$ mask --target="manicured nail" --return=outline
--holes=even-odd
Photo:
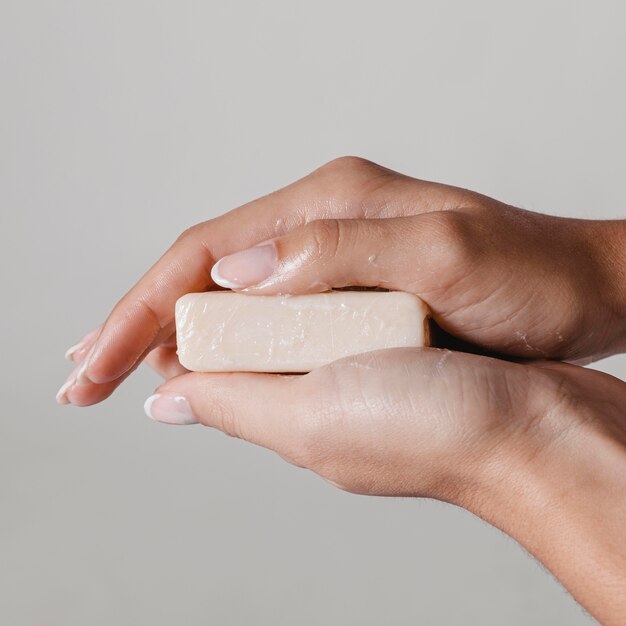
[[[73,359],[74,354],[80,350],[84,347],[85,343],[84,341],[81,341],[77,343],[68,348],[64,355],[65,359],[72,361]]]
[[[236,289],[256,285],[271,276],[275,270],[277,262],[277,253],[275,245],[271,243],[256,246],[221,258],[213,267],[211,271],[211,276],[215,283],[226,288]]]
[[[103,325],[99,325],[81,338],[77,343],[68,348],[64,355],[67,360],[74,361],[81,357],[80,353],[86,351],[88,347],[97,336]]]
[[[78,385],[83,385],[93,383],[88,377],[85,372],[89,363],[91,355],[93,348],[92,348],[81,365],[76,375],[75,383]]]
[[[73,385],[76,379],[71,375],[66,382],[61,386],[56,395],[56,402],[61,405],[65,405],[70,403],[67,396],[67,392]]]
[[[183,425],[195,424],[199,421],[194,417],[188,400],[184,396],[164,393],[162,394],[154,394],[147,399],[144,405],[144,409],[147,415],[153,420],[168,424]]]
[[[87,353],[80,367],[76,373],[76,379],[75,384],[79,386],[93,383],[86,373],[87,368],[90,363],[97,344],[97,340],[91,347]]]

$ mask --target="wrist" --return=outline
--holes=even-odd
[[[626,623],[626,601],[620,591],[626,583],[626,547],[623,541],[623,532],[626,522],[626,440],[623,433],[617,435],[604,426],[606,415],[594,415],[587,409],[548,411],[541,421],[522,436],[523,441],[511,441],[501,447],[485,469],[479,497],[469,509],[515,539],[549,569],[584,607],[604,624]]]

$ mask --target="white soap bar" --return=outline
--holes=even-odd
[[[354,291],[335,291],[306,295],[259,296],[225,291],[186,294],[176,302],[176,329],[179,360],[186,369],[199,372],[236,371],[275,372],[306,372],[342,357],[375,350],[396,347],[420,347],[428,344],[427,307],[417,296],[402,292]]]

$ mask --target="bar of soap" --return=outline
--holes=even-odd
[[[420,347],[428,344],[427,307],[417,296],[403,292],[355,291],[332,291],[318,294],[265,296],[244,294],[226,291],[187,294],[177,301],[175,314],[179,361],[186,369],[199,372],[241,371],[264,372],[306,372],[340,358],[373,350],[396,347]]]

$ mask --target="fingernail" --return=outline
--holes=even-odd
[[[72,375],[66,382],[61,386],[56,395],[56,402],[61,405],[65,405],[70,403],[67,396],[67,392],[69,388],[73,386],[75,379]]]
[[[65,359],[72,361],[73,359],[73,355],[77,352],[82,348],[84,347],[84,341],[81,341],[77,343],[68,348],[64,355]]]
[[[85,372],[89,363],[91,355],[93,348],[86,357],[76,375],[75,383],[78,385],[83,385],[93,383],[88,377]]]
[[[211,271],[211,276],[215,283],[224,287],[234,289],[256,285],[272,275],[275,270],[277,262],[277,253],[275,244],[272,242],[267,244],[256,246],[221,258],[213,267]]]
[[[91,343],[100,331],[103,325],[98,326],[86,334],[76,343],[67,349],[64,356],[67,360],[74,361],[80,356],[79,353],[87,350],[87,346]]]
[[[165,394],[154,394],[147,399],[144,405],[144,409],[148,417],[156,421],[169,424],[182,425],[196,424],[198,421],[192,413],[190,405],[188,401],[183,395]]]
[[[86,368],[87,370],[87,365],[89,365],[89,356],[83,362],[78,371],[76,375],[76,385],[86,385],[91,382],[85,372]]]

